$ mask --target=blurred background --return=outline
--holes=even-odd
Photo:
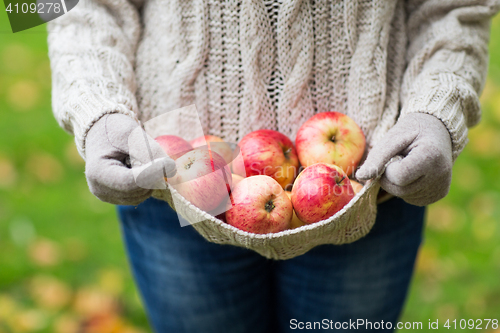
[[[128,268],[114,206],[98,201],[88,190],[84,175],[84,164],[77,152],[72,137],[59,128],[51,112],[51,80],[44,25],[12,35],[4,11],[0,17],[0,333],[17,332],[71,333],[76,332],[128,333],[151,332]],[[490,64],[488,81],[482,95],[483,117],[480,125],[470,130],[470,142],[455,164],[451,192],[445,199],[428,207],[424,246],[420,253],[409,297],[401,320],[427,322],[438,318],[442,332],[456,331],[442,328],[443,320],[500,318],[500,15],[493,20],[490,48]],[[484,332],[500,332],[490,328]]]

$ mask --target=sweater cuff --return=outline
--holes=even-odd
[[[428,90],[424,93],[421,92],[410,97],[401,110],[401,116],[411,113],[426,113],[434,116],[441,120],[449,131],[452,143],[452,157],[454,162],[459,155],[463,150],[468,142],[468,126],[474,125],[479,121],[480,109],[479,99],[470,86],[452,85],[447,86],[439,85]],[[465,114],[469,115],[467,120]]]
[[[84,93],[77,98],[71,98],[68,100],[72,101],[69,106],[71,115],[73,132],[77,149],[82,158],[85,160],[85,142],[87,134],[93,124],[106,114],[119,113],[129,116],[137,120],[136,114],[123,104],[115,102],[105,98],[101,95]]]

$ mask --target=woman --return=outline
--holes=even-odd
[[[159,332],[282,332],[309,327],[346,330],[354,328],[368,332],[379,326],[390,332],[395,327],[405,299],[421,237],[425,206],[444,197],[449,189],[453,163],[467,143],[467,129],[481,119],[478,97],[486,78],[490,19],[498,10],[498,1],[408,0],[341,1],[295,0],[185,1],[139,0],[83,0],[69,13],[49,23],[49,48],[53,77],[53,111],[61,126],[74,135],[79,152],[86,159],[86,175],[90,189],[100,200],[117,204],[130,262],[152,326]],[[235,143],[248,132],[263,128],[276,129],[294,139],[299,126],[314,113],[333,110],[347,114],[361,126],[367,138],[368,156],[356,175],[360,180],[375,177],[394,155],[404,158],[389,165],[381,179],[381,187],[395,197],[379,205],[376,224],[368,236],[349,245],[320,245],[302,256],[286,261],[270,261],[247,249],[208,243],[190,227],[180,228],[175,214],[165,202],[150,198],[152,191],[137,185],[127,161],[130,149],[126,138],[137,125],[136,119],[144,122],[162,114],[195,103],[204,132]],[[173,114],[167,125],[184,137],[192,136],[191,119]],[[154,157],[165,157],[160,147],[150,139]],[[146,164],[149,155],[131,157]],[[171,170],[173,161],[164,159]]]

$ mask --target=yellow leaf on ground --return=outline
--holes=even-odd
[[[59,246],[54,242],[50,240],[46,239],[37,239],[29,246],[28,250],[29,256],[34,263],[40,266],[54,266],[60,263],[61,258]]]
[[[103,269],[99,274],[99,284],[102,289],[107,292],[114,295],[119,295],[123,291],[124,283],[123,275],[121,271],[117,269]]]
[[[428,209],[427,222],[428,227],[435,230],[449,232],[458,230],[465,224],[466,216],[464,211],[460,208],[441,201],[435,204],[430,205]]]
[[[7,101],[12,108],[16,111],[26,111],[31,109],[35,107],[39,101],[40,93],[40,88],[36,82],[29,80],[24,80],[15,83],[8,88],[7,93]]]
[[[115,313],[118,311],[118,307],[117,300],[112,296],[96,288],[89,287],[78,290],[75,296],[73,306],[75,312],[84,316],[89,316],[98,314],[109,313]]]
[[[44,312],[37,310],[32,309],[32,310],[23,311],[14,315],[9,322],[10,325],[15,332],[31,332],[38,331],[46,327],[48,323],[48,317]]]
[[[50,276],[38,275],[31,280],[30,287],[30,292],[35,302],[42,308],[58,310],[68,304],[71,297],[71,290],[64,282]]]
[[[56,158],[49,154],[44,152],[40,152],[30,155],[26,163],[27,171],[34,175],[37,179],[43,183],[54,183],[62,179],[63,173],[63,168],[60,162]]]
[[[55,333],[79,333],[80,324],[79,323],[75,316],[67,314],[64,314],[56,319],[54,322],[53,327]]]
[[[416,264],[416,270],[417,272],[426,274],[435,272],[438,264],[437,259],[438,255],[436,250],[432,246],[425,245],[420,248]]]
[[[0,157],[0,188],[9,188],[16,184],[15,183],[17,178],[17,173],[14,165],[10,160],[6,158]]]
[[[6,319],[11,317],[14,313],[18,311],[18,307],[16,303],[12,298],[11,296],[3,294],[0,294],[0,322],[5,321]]]

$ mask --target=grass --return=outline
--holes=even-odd
[[[105,332],[145,332],[149,329],[128,269],[114,207],[99,201],[89,193],[83,173],[84,165],[75,148],[73,138],[60,129],[51,113],[50,88],[50,74],[44,26],[12,35],[3,12],[0,28],[0,175],[0,332],[75,332],[81,322]],[[493,21],[489,76],[482,99],[483,117],[481,124],[470,131],[470,143],[456,162],[450,194],[443,200],[429,207],[424,245],[419,256],[416,273],[401,321],[422,322],[425,328],[429,320],[439,320],[440,327],[437,331],[456,331],[442,327],[447,319],[500,319],[500,181],[500,162],[500,17]]]

